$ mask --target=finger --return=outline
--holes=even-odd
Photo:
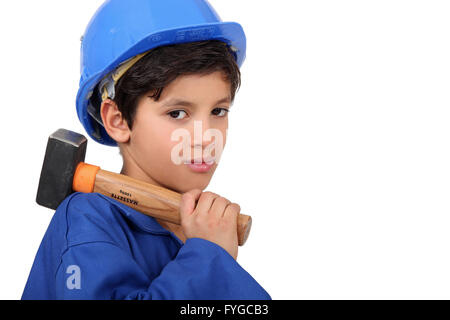
[[[213,203],[209,212],[209,214],[214,215],[220,218],[221,217],[224,215],[225,207],[226,209],[227,205],[231,203],[229,200],[223,197],[218,197],[216,198],[215,198]]]
[[[193,189],[183,194],[181,198],[180,209],[180,215],[182,219],[185,217],[190,216],[194,211],[196,206],[196,202],[200,196],[202,191],[199,189]]]
[[[215,198],[219,197],[220,196],[216,194],[208,191],[202,193],[198,201],[197,206],[195,210],[197,215],[207,215],[210,209]]]
[[[235,203],[230,203],[225,209],[223,217],[225,218],[223,219],[227,219],[237,224],[237,218],[239,213],[241,209],[239,205]]]
[[[191,194],[192,194],[195,200],[195,202],[197,202],[199,198],[202,193],[202,190],[200,189],[194,189],[188,192]]]

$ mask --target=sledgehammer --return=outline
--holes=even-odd
[[[84,163],[87,145],[87,140],[83,135],[64,129],[59,129],[49,136],[40,178],[36,200],[38,204],[55,210],[62,201],[73,192],[96,192],[112,198],[140,212],[158,219],[174,223],[180,225],[181,221],[179,210],[181,199],[181,194],[165,188],[141,181],[124,175],[102,170],[97,166]],[[251,227],[252,219],[249,215],[239,214],[237,224],[238,243],[241,247],[247,240]]]

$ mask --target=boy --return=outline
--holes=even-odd
[[[66,198],[57,209],[38,251],[21,299],[271,299],[268,294],[236,261],[238,249],[237,243],[236,220],[241,208],[213,192],[204,192],[216,168],[225,139],[228,122],[227,114],[240,84],[239,66],[245,58],[245,35],[237,23],[223,23],[207,1],[181,0],[111,0],[105,2],[92,19],[82,40],[82,72],[77,100],[78,115],[87,132],[94,140],[107,145],[118,145],[124,162],[120,173],[182,193],[180,212],[182,224],[178,226],[145,215],[115,200],[97,193],[75,193]],[[177,151],[178,133],[188,138],[181,153]],[[210,132],[214,135],[215,154],[207,153]]]

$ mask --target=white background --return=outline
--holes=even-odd
[[[248,242],[240,248],[238,262],[276,299],[450,299],[450,293],[450,164],[450,5],[448,1],[294,1],[282,0],[274,1],[210,0],[224,21],[238,21],[247,34],[247,58],[242,68],[242,85],[230,115],[229,139],[218,169],[208,189],[240,204],[243,213],[251,215],[254,223]],[[34,201],[48,136],[58,128],[65,128],[86,134],[75,113],[75,97],[78,89],[80,38],[90,18],[102,1],[98,0],[43,1],[0,1],[1,48],[0,53],[2,167],[0,231],[0,299],[19,299],[39,245],[53,214],[52,210],[38,206]],[[101,145],[89,140],[86,161],[108,170],[120,172],[121,160],[117,149]]]

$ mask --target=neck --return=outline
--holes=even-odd
[[[123,155],[123,165],[120,174],[126,175],[133,178],[152,184],[158,186],[165,187],[159,183],[145,172],[134,159],[130,153],[124,148],[120,151]]]
[[[152,184],[158,186],[165,187],[159,183],[147,174],[137,163],[133,158],[129,152],[125,148],[120,151],[123,153],[123,165],[120,174],[126,175],[133,178]],[[186,238],[182,230],[182,226],[156,218],[154,219],[164,228],[170,231],[175,233],[182,242],[186,242]]]

